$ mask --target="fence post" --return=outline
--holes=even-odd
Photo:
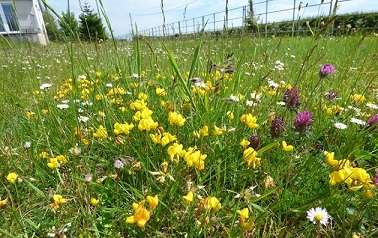
[[[333,0],[331,0],[330,3],[329,16],[329,20],[333,14],[334,14],[336,13],[332,10]],[[331,31],[331,36],[333,35],[334,27],[334,22],[332,22]],[[337,7],[333,8],[336,9],[336,8]],[[337,0],[336,3],[337,5]]]
[[[204,22],[204,16],[202,16],[202,29],[206,28],[205,27]]]
[[[180,21],[178,23],[179,35],[181,35],[181,32]]]
[[[213,29],[215,33],[216,29],[216,23],[215,20],[216,22],[215,17],[215,13],[213,13]]]
[[[193,33],[195,34],[196,33],[195,26],[195,18],[193,18]]]
[[[242,11],[242,35],[244,36],[246,25],[246,6],[243,6]]]
[[[267,37],[267,26],[268,20],[267,22],[268,14],[268,0],[266,0],[266,5],[265,20],[265,37]]]
[[[292,37],[294,37],[295,31],[295,14],[296,4],[296,0],[294,0],[293,11],[292,26]]]

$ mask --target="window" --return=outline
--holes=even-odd
[[[1,3],[0,8],[0,32],[17,32],[19,31],[18,20],[12,5],[12,3]]]

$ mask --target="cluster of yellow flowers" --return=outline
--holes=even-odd
[[[130,223],[132,224],[136,223],[139,227],[144,227],[149,219],[150,219],[150,213],[155,209],[158,204],[159,200],[157,195],[153,197],[151,196],[147,196],[147,198],[138,203],[134,203],[132,204],[134,211],[134,215],[130,216],[126,218],[126,223]],[[149,210],[145,209],[145,204],[146,200],[149,204]]]
[[[151,116],[153,112],[149,109],[148,109],[146,100],[148,99],[147,95],[143,93],[139,93],[138,98],[138,99],[133,102],[130,103],[130,108],[134,111],[136,111],[133,117],[134,121],[139,123],[138,124],[138,129],[141,131],[150,131],[151,129],[155,129],[158,127],[158,123],[153,120]]]
[[[247,125],[249,128],[254,129],[258,127],[259,125],[255,122],[257,122],[257,118],[253,116],[251,115],[253,114],[247,113],[249,114],[244,114],[240,117],[240,121]]]
[[[331,166],[334,171],[328,176],[330,177],[329,184],[332,186],[337,185],[343,183],[347,184],[347,185],[351,191],[357,191],[364,187],[365,191],[365,196],[370,198],[374,196],[374,192],[371,190],[375,187],[373,186],[370,174],[366,172],[363,168],[353,167],[352,166],[349,160],[345,159],[341,160],[334,160],[334,152],[324,151],[325,158],[325,162]]]
[[[58,155],[58,156],[50,158],[48,164],[47,162],[47,166],[51,169],[59,168],[60,166],[64,164],[68,161],[66,157],[62,155]]]
[[[323,107],[323,111],[325,111],[326,115],[331,116],[337,115],[341,115],[344,110],[344,108],[340,106],[336,105],[334,105],[329,107],[325,106]]]

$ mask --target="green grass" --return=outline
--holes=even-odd
[[[9,200],[1,209],[0,234],[11,237],[43,237],[66,228],[66,237],[243,237],[351,237],[354,233],[366,237],[375,237],[377,233],[377,189],[367,181],[354,180],[348,187],[343,180],[334,186],[329,184],[332,167],[325,162],[324,151],[335,152],[335,160],[349,159],[353,168],[363,168],[373,179],[377,165],[377,128],[367,129],[349,121],[353,117],[366,121],[370,115],[376,115],[378,110],[367,107],[367,102],[377,105],[378,88],[376,54],[378,47],[376,36],[358,36],[334,38],[267,38],[233,37],[216,40],[205,36],[200,39],[165,41],[142,39],[137,42],[124,42],[93,44],[54,44],[44,47],[13,44],[13,49],[2,45],[6,57],[0,58],[1,97],[0,158],[0,198]],[[164,146],[153,143],[150,134],[157,134],[169,131],[187,152],[190,146],[207,155],[203,169],[188,165],[184,159],[171,160],[167,152],[173,141]],[[134,214],[132,205],[156,194],[160,200],[143,229],[125,221]],[[129,107],[139,98],[143,98],[142,92],[148,97],[144,101],[152,113],[151,117],[159,126],[147,132],[137,128],[139,123],[133,119],[137,111]],[[261,137],[261,148],[257,150],[262,164],[256,168],[248,167],[243,157],[242,139],[248,140],[255,133]],[[331,217],[331,223],[320,228],[306,219],[306,212],[312,207],[326,208]],[[312,111],[314,120],[311,129],[300,135],[293,127],[295,115],[304,110]],[[296,111],[277,104],[290,86],[298,88],[300,92],[300,107]],[[273,140],[270,135],[272,115],[284,117],[286,130]],[[332,63],[338,71],[320,82],[318,74],[319,66],[326,63]],[[241,226],[238,210],[249,208],[249,221],[255,223],[252,229],[246,229]],[[113,130],[116,122],[134,124],[129,134],[116,135]],[[258,127],[252,130],[240,120],[241,116],[249,113],[257,118]],[[184,126],[170,125],[168,118],[173,111],[181,114],[186,120]],[[213,87],[194,91],[190,80],[198,77]],[[219,211],[206,209],[206,197],[218,198],[221,204]],[[53,169],[48,167],[49,159],[64,155],[68,161]],[[261,93],[261,100],[253,107],[245,105],[252,92]],[[68,202],[54,207],[53,194],[61,194]],[[108,134],[103,139],[93,135],[102,124]],[[197,137],[193,133],[208,125],[210,135]],[[329,91],[338,92],[338,99],[328,100],[322,95]],[[19,177],[14,184],[8,183],[6,176],[13,171]],[[291,151],[283,151],[279,144],[284,140],[295,148]],[[193,200],[187,207],[183,198],[191,190],[194,194]],[[365,102],[354,102],[350,96],[356,94],[364,94]],[[343,107],[341,114],[331,109],[328,116],[324,107]],[[348,125],[344,131],[334,127],[335,121]],[[124,169],[118,169],[113,166],[116,159],[123,161]],[[357,191],[352,191],[353,183],[366,185]],[[38,88],[44,83],[51,83],[53,87],[42,90]],[[56,107],[65,100],[69,107],[65,110]],[[156,88],[165,89],[166,95],[156,95]],[[364,195],[369,188],[375,193],[370,199]],[[87,173],[93,176],[92,182],[85,182],[84,177]],[[88,122],[78,122],[78,116],[89,117]],[[97,207],[90,203],[91,197],[99,199]],[[231,95],[241,98],[237,103],[230,100]],[[285,63],[282,70],[277,69],[278,61]],[[269,86],[269,80],[280,85],[276,88]],[[226,114],[229,110],[235,116],[231,121]],[[25,142],[31,142],[31,148],[24,148]],[[359,108],[359,114],[347,106]],[[70,89],[62,93],[62,85]],[[110,94],[110,82],[115,92]],[[212,135],[221,129],[222,135]],[[41,152],[46,152],[46,158],[41,158]],[[164,172],[163,162],[169,165]],[[26,112],[34,113],[29,119]],[[80,152],[71,153],[74,147]]]

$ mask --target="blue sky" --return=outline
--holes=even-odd
[[[161,12],[161,0],[102,0],[105,11],[111,23],[115,36],[121,36],[131,32],[130,13],[133,23],[137,25],[140,31],[146,29],[163,25],[163,16]],[[207,27],[214,28],[220,28],[223,26],[224,12],[226,5],[226,0],[164,0],[165,24],[182,21],[181,27],[185,26],[183,22],[186,19],[186,25],[193,25],[193,18],[195,18],[195,25],[201,25],[203,19],[195,17],[206,16],[203,21],[213,22],[214,17],[213,13],[219,13],[215,15],[216,24],[212,23]],[[318,6],[312,6],[321,2],[321,0],[296,0],[294,18],[312,16],[328,15],[330,10],[330,2],[334,4],[337,0],[324,0],[322,5]],[[340,0],[337,12],[338,14],[354,12],[367,12],[378,11],[378,0]],[[254,10],[260,22],[274,22],[282,20],[289,20],[293,19],[293,10],[279,12],[268,14],[267,19],[265,13],[266,5],[265,0],[253,0],[254,4]],[[59,13],[67,10],[68,2],[69,1],[71,11],[74,12],[76,17],[81,13],[80,6],[87,2],[97,13],[97,7],[96,0],[45,0]],[[228,7],[229,11],[228,22],[229,27],[241,25],[241,21],[243,13],[242,6],[248,5],[248,0],[228,0]],[[294,8],[294,0],[268,0],[268,11],[274,11]],[[300,12],[298,9],[300,2],[302,2]]]

